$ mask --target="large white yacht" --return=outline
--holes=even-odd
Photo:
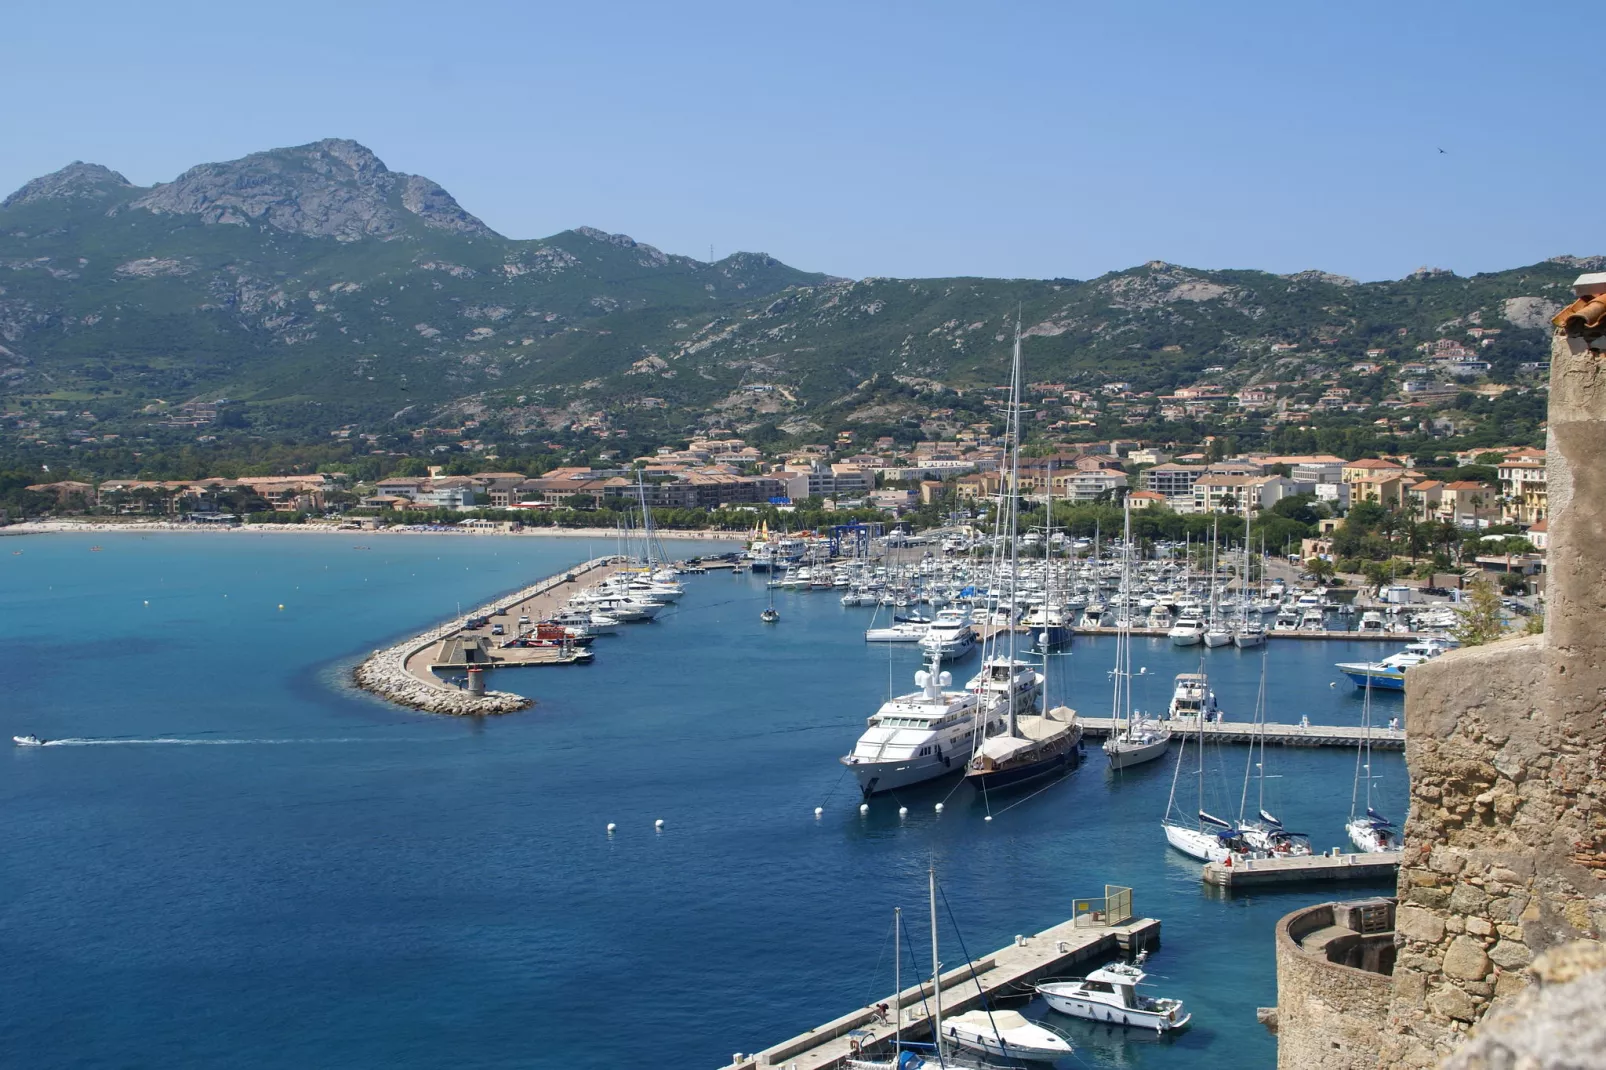
[[[1146,955],[1140,954],[1136,964],[1112,963],[1090,973],[1084,979],[1038,984],[1036,988],[1052,1009],[1062,1014],[1100,1022],[1153,1029],[1160,1033],[1183,1029],[1192,1021],[1181,1000],[1143,996],[1136,991],[1147,975],[1140,967]]]
[[[992,700],[969,690],[945,690],[953,683],[950,674],[933,669],[916,672],[915,683],[920,690],[891,698],[867,720],[867,727],[850,753],[839,760],[855,773],[864,796],[894,790],[964,769],[980,740],[1004,726],[1003,715],[989,706]]]
[[[1206,674],[1200,673],[1181,673],[1176,676],[1174,692],[1169,709],[1169,717],[1174,720],[1196,720],[1203,716],[1207,719],[1215,712],[1215,698],[1209,690]]]
[[[977,646],[978,636],[964,610],[946,608],[938,612],[919,644],[929,655],[946,660],[952,660],[966,655]]]

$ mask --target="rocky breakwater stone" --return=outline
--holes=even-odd
[[[483,695],[472,695],[443,681],[428,682],[407,671],[406,663],[415,653],[461,630],[469,618],[491,614],[498,607],[527,600],[573,578],[616,561],[611,556],[592,560],[486,604],[399,644],[375,652],[354,670],[354,679],[359,687],[402,706],[427,712],[456,716],[483,716],[515,712],[533,706],[533,701],[523,696],[506,692],[488,691]]]

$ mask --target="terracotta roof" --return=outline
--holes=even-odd
[[[1490,490],[1494,489],[1490,485],[1479,481],[1471,480],[1461,480],[1445,484],[1445,489],[1458,491],[1469,490]]]
[[[1564,329],[1573,326],[1575,322],[1581,327],[1592,328],[1599,326],[1606,317],[1606,295],[1581,297],[1556,315],[1552,320],[1553,325]]]
[[[1404,467],[1391,461],[1373,458],[1345,462],[1345,468],[1360,469],[1389,470],[1400,470]]]
[[[1425,491],[1437,488],[1441,488],[1445,485],[1440,481],[1434,480],[1424,480],[1413,485],[1408,489],[1414,492],[1421,491]]]

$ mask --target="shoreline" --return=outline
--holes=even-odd
[[[425,680],[408,669],[408,661],[416,654],[462,629],[469,618],[482,615],[510,602],[523,602],[619,560],[617,556],[598,557],[564,569],[531,585],[505,593],[479,607],[449,619],[403,641],[373,652],[351,672],[357,688],[409,709],[454,716],[483,716],[515,712],[534,706],[534,700],[513,693],[489,690],[478,696],[440,681]]]
[[[350,529],[330,524],[271,524],[222,526],[164,521],[97,522],[92,521],[45,520],[21,522],[0,528],[0,536],[64,534],[140,534],[161,533],[226,535],[283,533],[300,535],[393,536],[437,535],[459,537],[512,537],[618,539],[619,531],[612,528],[531,527],[513,531],[477,529],[423,529],[408,527]],[[745,533],[706,529],[691,530],[654,530],[655,537],[662,540],[745,542]]]

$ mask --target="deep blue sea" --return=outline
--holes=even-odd
[[[862,643],[871,609],[843,609],[833,594],[776,592],[781,624],[761,625],[761,577],[693,576],[679,608],[599,641],[594,665],[505,671],[492,684],[535,697],[535,709],[492,721],[455,720],[396,709],[346,687],[348,669],[371,649],[613,546],[583,540],[376,536],[103,534],[0,538],[0,733],[82,740],[76,745],[1,750],[0,1066],[26,1068],[365,1068],[660,1067],[711,1070],[890,991],[890,908],[924,918],[926,866],[934,861],[960,930],[944,932],[946,962],[979,955],[1070,916],[1073,898],[1131,885],[1137,911],[1164,923],[1153,991],[1187,999],[1195,1025],[1169,1042],[1065,1021],[1080,1047],[1069,1067],[1272,1067],[1276,1049],[1253,1015],[1275,1001],[1272,924],[1300,904],[1387,889],[1338,884],[1224,899],[1201,888],[1198,865],[1167,850],[1160,829],[1173,763],[1110,774],[1094,746],[1084,767],[1039,795],[979,798],[945,784],[857,812],[857,793],[837,762],[889,689],[910,690],[917,650]],[[1399,644],[1272,641],[1268,695],[1274,720],[1360,723],[1361,699],[1331,663],[1381,654]],[[1353,751],[1271,749],[1267,793],[1280,817],[1324,847],[1342,843],[1356,766]],[[1113,640],[1083,640],[1052,664],[1052,700],[1107,717]],[[1139,704],[1163,710],[1176,672],[1195,670],[1202,653],[1138,639]],[[1261,656],[1225,648],[1203,656],[1231,719],[1250,719]],[[1236,815],[1246,748],[1213,754],[1207,808]],[[1376,757],[1379,809],[1403,817],[1405,775],[1399,754]],[[1376,697],[1380,722],[1399,713],[1399,697]]]

